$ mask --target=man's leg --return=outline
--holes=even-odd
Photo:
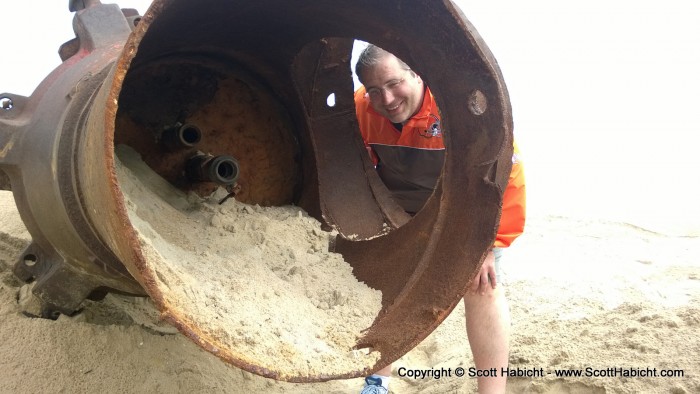
[[[479,393],[484,394],[496,393],[500,394],[505,393],[507,376],[501,376],[501,368],[508,367],[509,351],[510,321],[509,309],[503,286],[498,286],[494,289],[487,289],[484,294],[468,292],[464,298],[467,333],[476,369],[484,370],[496,368],[496,377],[481,377],[477,378]],[[374,373],[383,377],[391,377],[391,364]]]
[[[377,375],[388,377],[392,376],[391,375],[391,372],[392,364],[389,364],[389,365],[374,373]]]
[[[501,376],[501,368],[508,367],[509,351],[510,315],[507,300],[502,286],[498,286],[494,289],[490,288],[483,293],[477,292],[469,292],[464,296],[467,333],[476,369],[484,370],[496,368],[496,377],[478,377],[477,380],[479,393],[505,393],[507,376]]]

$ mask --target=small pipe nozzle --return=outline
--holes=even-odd
[[[161,136],[161,142],[168,151],[175,151],[181,149],[188,149],[197,145],[201,140],[202,133],[197,126],[190,124],[178,124],[166,129]]]
[[[232,185],[237,181],[240,171],[239,163],[234,157],[227,155],[214,156],[200,153],[187,160],[186,167],[186,175],[189,180],[193,182],[213,182],[222,185]]]

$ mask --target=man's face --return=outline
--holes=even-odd
[[[366,70],[363,76],[364,85],[368,93],[371,106],[380,114],[384,116],[394,123],[404,123],[417,112],[422,103],[424,88],[421,78],[414,73],[401,67],[395,56],[389,55],[383,57],[377,65]]]

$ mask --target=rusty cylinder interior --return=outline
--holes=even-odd
[[[198,151],[214,156],[230,155],[238,161],[240,169],[236,199],[244,203],[268,206],[277,206],[296,203],[301,179],[300,149],[295,129],[286,110],[270,90],[235,66],[235,60],[179,55],[132,67],[126,77],[120,97],[115,129],[115,145],[124,144],[133,147],[154,171],[181,190],[194,192],[201,196],[211,195],[221,183],[194,180],[186,175],[186,164]],[[181,144],[168,143],[171,130],[182,133],[178,140]]]
[[[354,349],[373,356],[345,370],[290,369],[275,361],[294,354],[245,354],[225,340],[232,333],[206,327],[169,296],[169,288],[148,256],[165,251],[150,251],[136,232],[122,202],[116,204],[125,238],[107,241],[171,323],[205,349],[243,369],[275,379],[304,382],[361,376],[390,364],[426,337],[456,306],[494,238],[510,155],[510,107],[500,73],[487,48],[464,17],[450,2],[422,2],[408,5],[401,1],[239,1],[207,0],[199,1],[155,0],[128,40],[114,70],[105,122],[114,126],[107,148],[129,146],[151,169],[181,193],[193,193],[204,198],[223,187],[241,203],[266,207],[297,205],[321,222],[326,230],[334,229],[339,235],[329,248],[342,254],[359,280],[382,292],[381,307],[373,323],[360,333]],[[377,44],[407,61],[430,85],[441,106],[448,156],[436,191],[416,217],[409,218],[391,198],[374,171],[364,149],[355,120],[350,54],[354,37]],[[113,197],[121,202],[121,190],[115,188]],[[419,19],[424,23],[407,25],[405,21]],[[336,100],[331,106],[327,99],[332,94]],[[480,104],[468,106],[476,96]],[[222,268],[221,276],[231,275]]]

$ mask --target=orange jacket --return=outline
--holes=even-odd
[[[355,93],[355,106],[360,132],[381,177],[392,192],[396,200],[409,212],[416,212],[431,192],[441,172],[445,148],[443,143],[439,109],[431,92],[427,87],[424,99],[419,111],[407,121],[400,130],[386,118],[378,113],[372,108],[366,95],[364,87],[360,87]],[[524,173],[519,157],[520,153],[518,146],[514,143],[513,165],[503,199],[502,213],[494,247],[508,247],[524,230],[526,211],[526,199]]]

